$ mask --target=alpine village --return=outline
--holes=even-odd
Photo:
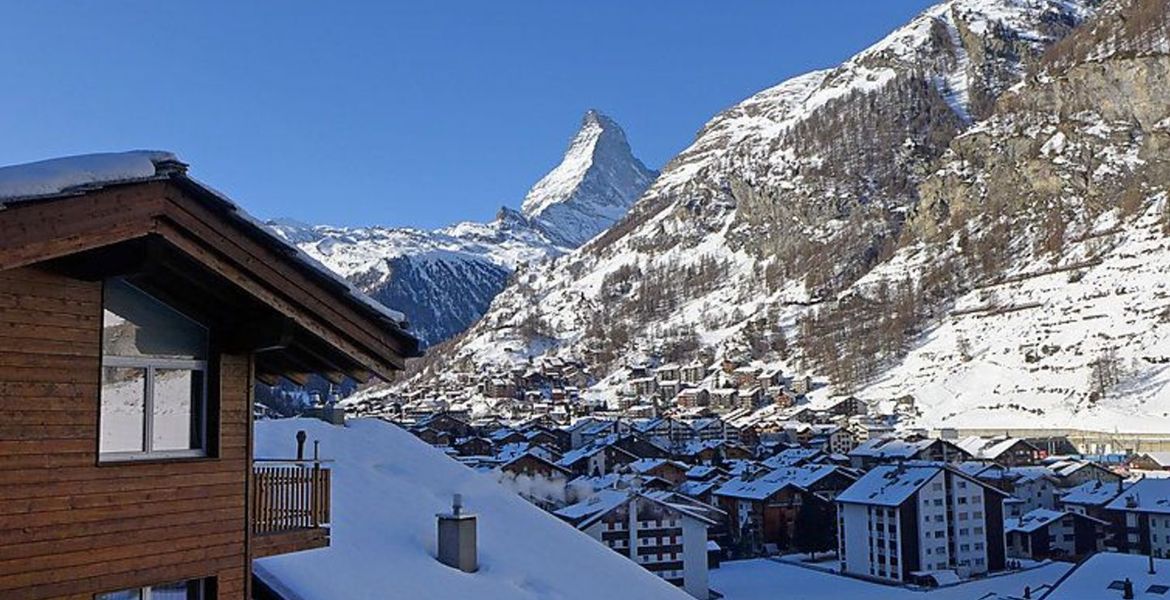
[[[760,599],[1085,600],[1170,599],[1170,4],[1165,0],[945,0],[840,64],[788,79],[712,116],[690,145],[655,171],[638,159],[621,125],[598,109],[585,112],[563,158],[513,209],[441,229],[330,226],[252,217],[247,197],[231,198],[198,179],[179,151],[135,150],[72,155],[0,168],[0,600]]]

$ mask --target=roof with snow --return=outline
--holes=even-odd
[[[1005,532],[1015,531],[1025,533],[1031,533],[1069,516],[1075,518],[1088,519],[1100,525],[1108,525],[1108,523],[1095,518],[1070,512],[1053,510],[1042,508],[1037,508],[1018,518],[1004,520]]]
[[[802,467],[790,467],[776,469],[756,478],[734,478],[715,490],[715,495],[752,500],[763,500],[788,487],[794,487],[800,490],[806,490],[820,481],[838,471],[837,467],[830,465],[810,465]]]
[[[1109,482],[1094,481],[1085,482],[1069,489],[1060,497],[1060,501],[1066,504],[1072,504],[1088,506],[1101,506],[1113,500],[1125,489],[1126,485]]]
[[[1145,478],[1135,483],[1106,505],[1107,509],[1123,511],[1163,514],[1170,514],[1170,479],[1154,478]]]
[[[475,598],[483,600],[594,599],[688,598],[682,591],[517,496],[489,477],[466,468],[393,425],[375,420],[353,420],[343,427],[306,419],[261,421],[256,424],[256,456],[285,457],[295,454],[295,431],[306,430],[310,440],[320,440],[323,455],[333,459],[331,545],[327,548],[255,560],[255,574],[293,600],[323,598],[425,598],[432,600]],[[453,493],[462,493],[467,511],[478,515],[479,571],[470,575],[443,565],[436,560],[435,514],[449,509]]]
[[[715,521],[700,512],[694,507],[675,502],[669,502],[669,493],[665,494],[638,491],[634,489],[606,489],[581,502],[567,506],[553,513],[571,523],[579,529],[585,529],[611,511],[632,501],[636,498],[641,498],[672,510],[684,517],[698,520],[708,525],[714,525]]]
[[[1004,437],[988,438],[973,436],[957,440],[954,444],[978,459],[995,460],[1016,445],[1022,443],[1031,446],[1027,441],[1019,438]]]
[[[949,471],[955,476],[977,484],[985,490],[1004,496],[1008,494],[943,464],[925,462],[913,463],[894,465],[883,465],[873,468],[851,486],[836,497],[837,502],[860,504],[870,504],[886,506],[897,506],[903,503],[940,472]]]
[[[1043,596],[1043,600],[1098,600],[1121,599],[1123,582],[1128,579],[1133,587],[1135,600],[1163,600],[1170,596],[1170,559],[1154,559],[1155,573],[1149,574],[1149,557],[1137,555],[1104,552],[1092,555],[1059,580],[1053,589]]]

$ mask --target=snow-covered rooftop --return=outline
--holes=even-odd
[[[942,471],[944,467],[933,465],[918,465],[914,466],[896,465],[881,465],[871,470],[836,498],[839,502],[893,506],[898,506],[915,493],[931,479]]]
[[[460,465],[396,426],[376,420],[356,420],[343,427],[308,419],[261,421],[256,424],[256,456],[284,458],[295,454],[295,432],[305,430],[311,440],[320,440],[322,455],[334,459],[331,545],[327,548],[261,559],[255,562],[256,575],[294,593],[290,598],[370,599],[391,597],[441,599],[593,599],[688,598],[680,590],[520,498],[491,479]],[[479,571],[470,575],[443,565],[436,560],[436,514],[449,508],[453,493],[462,493],[467,511],[478,515]]]
[[[833,473],[837,470],[835,466],[827,465],[810,465],[802,467],[791,467],[779,468],[754,479],[735,478],[729,481],[715,491],[715,495],[756,500],[763,500],[789,486],[805,490]]]
[[[1121,586],[1126,578],[1132,583],[1135,600],[1165,599],[1170,591],[1170,559],[1154,559],[1155,574],[1149,574],[1149,558],[1145,556],[1114,553],[1098,553],[1076,566],[1054,589],[1044,596],[1044,600],[1105,600],[1122,598]]]
[[[1162,479],[1146,478],[1135,483],[1106,505],[1107,510],[1122,510],[1149,513],[1170,514],[1170,479]]]

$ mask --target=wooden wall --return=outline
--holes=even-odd
[[[0,271],[0,599],[13,600],[60,598],[91,600],[96,592],[203,577],[216,577],[219,598],[238,600],[245,596],[251,574],[246,549],[246,493],[251,466],[249,434],[251,364],[247,356],[223,356],[221,362],[219,458],[170,463],[97,465],[101,301],[100,284],[71,279],[33,268]]]

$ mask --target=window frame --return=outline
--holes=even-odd
[[[124,278],[109,278],[102,283],[101,320],[99,330],[99,382],[104,381],[106,368],[134,368],[144,370],[142,445],[142,451],[101,451],[102,426],[101,419],[104,386],[99,383],[98,396],[98,420],[97,461],[99,465],[213,458],[211,417],[215,414],[211,409],[214,359],[215,354],[211,328],[206,324],[148,292]],[[150,356],[125,356],[105,354],[105,339],[106,287],[112,279],[122,283],[179,317],[185,319],[205,332],[204,359],[196,359]],[[192,412],[198,422],[197,436],[200,448],[163,450],[154,450],[154,395],[155,372],[160,369],[198,372],[202,382],[200,393],[191,397],[198,405]]]
[[[214,587],[215,583],[213,578],[198,578],[174,582],[173,584],[184,584],[190,586],[194,584],[195,600],[209,600],[214,597]],[[135,591],[139,593],[140,600],[152,600],[154,588],[172,584],[156,584],[126,588],[98,593],[94,595],[94,600],[103,600],[112,594]],[[189,589],[188,594],[193,590]]]

